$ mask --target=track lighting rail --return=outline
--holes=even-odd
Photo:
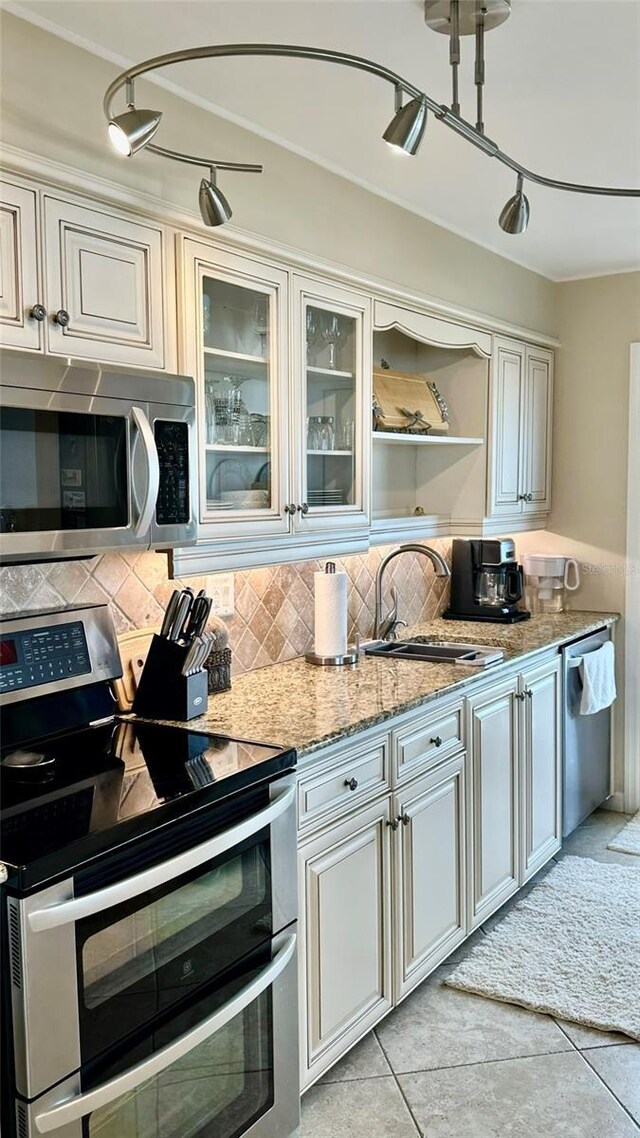
[[[217,170],[257,173],[263,171],[260,165],[202,158],[159,146],[152,142],[163,116],[159,112],[135,108],[133,81],[149,72],[192,60],[251,56],[307,59],[344,66],[370,74],[394,87],[395,115],[382,137],[391,145],[412,156],[417,152],[425,130],[428,112],[486,155],[495,159],[517,174],[517,192],[507,203],[500,216],[500,225],[507,233],[524,233],[529,219],[529,204],[523,190],[524,180],[552,189],[575,193],[616,197],[640,197],[640,188],[607,187],[576,183],[548,177],[527,169],[484,134],[482,94],[484,82],[484,20],[476,25],[476,60],[477,122],[475,126],[460,115],[458,97],[459,39],[458,0],[450,0],[451,22],[450,47],[453,84],[453,108],[442,105],[396,72],[367,58],[333,50],[299,45],[251,43],[205,45],[156,56],[133,66],[116,77],[105,93],[103,106],[112,143],[121,154],[131,156],[142,148],[170,160],[211,169],[211,181],[201,181],[199,201],[202,215],[206,225],[221,225],[231,217],[231,207],[215,182]],[[113,100],[124,86],[127,110],[116,117],[113,113]],[[410,101],[403,106],[405,95]]]
[[[411,97],[421,99],[437,118],[483,152],[495,158],[528,181],[554,189],[572,192],[607,196],[640,197],[640,188],[603,187],[570,182],[548,177],[527,169],[479,132],[475,126],[436,101],[411,82],[385,66],[366,58],[333,50],[299,45],[252,43],[208,45],[181,50],[154,57],[135,65],[119,75],[111,84],[105,93],[103,106],[107,120],[112,120],[112,100],[126,83],[152,71],[179,63],[198,59],[248,56],[308,59],[345,66],[371,74],[389,83]],[[246,169],[245,164],[213,162],[209,159],[202,161],[148,144],[146,148],[177,160],[205,166],[215,165],[219,169]]]

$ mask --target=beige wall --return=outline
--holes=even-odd
[[[582,565],[582,586],[571,602],[572,607],[624,613],[628,564],[626,558],[628,423],[630,376],[630,343],[640,341],[640,272],[565,283],[558,287],[559,335],[563,345],[556,358],[553,461],[553,506],[548,532],[523,535],[518,539],[519,556],[527,550],[561,552],[576,557]],[[623,692],[616,703],[616,786],[622,788]],[[621,664],[625,622],[620,626],[618,660]]]
[[[138,99],[166,112],[162,133],[169,144],[191,153],[209,153],[231,160],[261,162],[265,168],[263,175],[226,175],[223,186],[234,207],[234,221],[241,228],[385,280],[549,334],[557,333],[556,291],[553,283],[441,228],[272,143],[166,93],[158,87],[139,82]],[[193,213],[200,172],[143,154],[132,160],[118,158],[108,143],[101,106],[103,93],[119,69],[7,13],[2,14],[0,130],[4,142],[148,193]]]

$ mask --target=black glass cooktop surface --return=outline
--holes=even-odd
[[[29,888],[51,877],[77,867],[93,855],[114,849],[170,820],[182,818],[243,789],[272,778],[295,765],[296,752],[265,744],[140,721],[124,719],[82,729],[0,754],[0,859],[9,869],[9,883]]]

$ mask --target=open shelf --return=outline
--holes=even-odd
[[[388,444],[415,445],[423,446],[427,445],[434,446],[450,445],[467,446],[479,446],[484,444],[484,437],[471,437],[406,434],[391,432],[373,431],[372,436],[374,441]]]

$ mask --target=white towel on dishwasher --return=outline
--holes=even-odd
[[[579,711],[580,715],[589,715],[597,713],[611,706],[616,697],[615,668],[615,655],[613,641],[608,641],[595,651],[583,655],[580,667],[580,672],[583,684]]]

